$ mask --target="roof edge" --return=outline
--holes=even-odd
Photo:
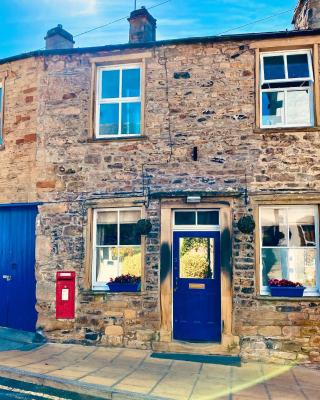
[[[76,54],[104,51],[110,51],[149,48],[173,45],[184,45],[200,43],[215,43],[231,41],[256,40],[272,39],[305,36],[313,36],[320,35],[320,29],[310,30],[297,30],[272,32],[250,33],[227,35],[214,36],[194,37],[183,38],[162,40],[153,42],[137,43],[130,43],[100,46],[64,49],[42,50],[38,50],[9,57],[0,59],[0,65],[7,63],[29,58],[34,57],[59,55]]]

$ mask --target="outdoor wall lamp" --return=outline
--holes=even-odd
[[[188,196],[187,199],[187,203],[200,203],[201,201],[201,196]]]

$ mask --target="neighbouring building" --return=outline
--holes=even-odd
[[[49,31],[46,37],[46,49],[0,60],[1,98],[0,207],[0,325],[32,331],[40,327],[51,341],[89,343],[164,351],[215,354],[240,354],[244,360],[264,360],[282,363],[320,361],[320,275],[319,252],[320,160],[319,31],[317,18],[319,10],[315,1],[300,1],[295,16],[296,30],[291,31],[155,41],[156,21],[145,8],[135,11],[130,16],[130,40],[127,44],[75,49],[73,37],[60,26]],[[56,315],[56,273],[76,273],[75,317],[70,319]],[[306,288],[303,297],[271,297],[268,282],[272,278],[300,281]],[[111,292],[108,281],[127,273],[141,277],[141,290],[137,292]],[[143,236],[137,227],[149,220],[152,225],[151,232]],[[68,302],[70,291],[62,288],[58,302]]]

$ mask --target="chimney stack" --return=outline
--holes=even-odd
[[[47,33],[46,37],[44,38],[46,42],[46,48],[47,50],[58,49],[68,49],[73,48],[74,44],[73,35],[68,32],[64,30],[61,24],[60,23],[57,27],[50,29]]]
[[[154,42],[156,39],[156,21],[144,6],[143,8],[131,12],[130,16],[128,19],[130,25],[129,38],[129,43],[137,43]]]
[[[320,29],[320,0],[299,0],[295,11],[292,23],[293,23],[296,30],[315,29]]]

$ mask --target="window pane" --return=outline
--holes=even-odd
[[[136,223],[141,217],[141,211],[129,210],[131,211],[120,211],[120,245],[141,245],[141,235],[137,232],[136,227]]]
[[[122,75],[122,97],[139,97],[140,95],[140,69],[138,68],[136,69],[131,69],[123,70]]]
[[[96,248],[96,282],[107,284],[110,280],[110,278],[114,278],[119,275],[118,255],[118,251],[116,247],[109,247],[105,248]]]
[[[306,126],[310,125],[310,100],[309,89],[304,90],[291,90],[287,92],[287,102],[286,106],[287,124],[299,126],[303,125]]]
[[[262,249],[262,275],[263,285],[267,287],[269,279],[287,279],[295,282],[299,282],[305,286],[314,287],[316,286],[316,249],[268,249]]]
[[[262,242],[262,246],[271,246],[275,247],[282,246],[286,246],[288,243],[287,236],[287,232],[286,209],[276,208],[261,208],[261,220]]]
[[[122,106],[122,116],[121,133],[124,134],[140,134],[141,129],[140,128],[141,124],[140,119],[141,121],[141,104],[142,103],[139,102],[135,103],[123,103]]]
[[[97,245],[117,245],[117,212],[98,212],[97,217],[97,234],[96,241]]]
[[[110,71],[103,71],[102,74],[102,98],[106,99],[109,98],[119,98],[119,83],[120,71],[118,70],[114,70]]]
[[[180,212],[175,212],[175,225],[195,225],[196,223],[196,216],[195,212],[191,211],[185,211],[187,212],[181,211],[182,212],[178,211]]]
[[[309,246],[313,247],[316,246],[315,231],[315,223],[314,210],[310,208],[305,209],[296,207],[297,208],[289,208],[288,212],[289,234],[289,243],[290,247],[305,247]]]
[[[198,214],[198,225],[219,225],[219,212],[217,211],[199,211]]]
[[[180,238],[179,242],[180,250],[179,254],[180,258],[180,272],[179,274],[180,278],[195,279],[212,279],[214,272],[214,238]]]
[[[291,78],[303,78],[310,77],[308,61],[308,57],[307,54],[295,54],[293,55],[288,55],[287,57],[288,71],[288,77]]]
[[[117,104],[101,104],[100,107],[100,123],[99,134],[102,135],[114,135],[118,134],[119,114],[119,105]]]
[[[283,56],[271,56],[269,57],[264,57],[264,79],[267,80],[285,79],[284,59]]]
[[[280,125],[284,123],[284,92],[262,92],[262,125],[267,126]]]
[[[119,262],[121,274],[128,274],[136,276],[141,276],[141,249],[140,245],[135,247],[130,247],[120,248],[119,251]]]

